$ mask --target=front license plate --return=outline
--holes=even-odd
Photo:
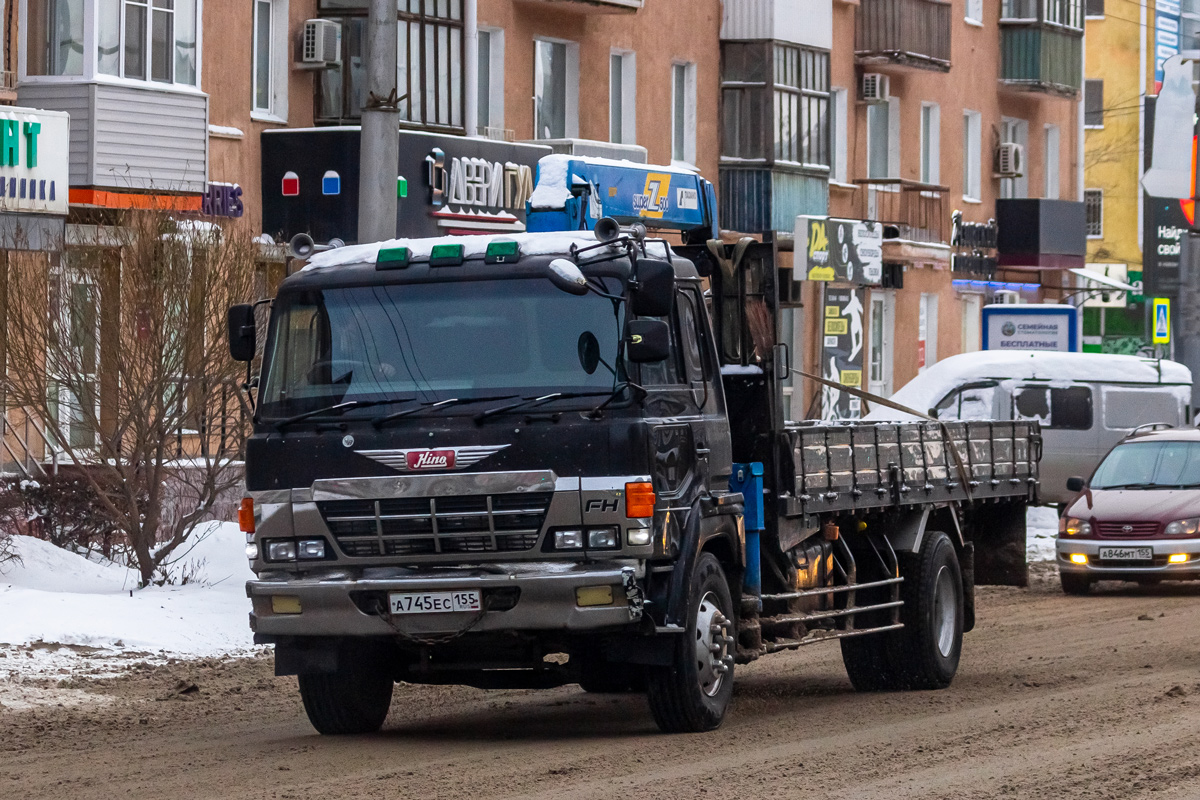
[[[1099,559],[1107,560],[1149,561],[1153,559],[1153,549],[1150,547],[1103,547],[1099,549]]]
[[[390,610],[392,614],[413,614],[467,612],[479,611],[481,607],[480,590],[464,590],[460,591],[413,593],[389,593]]]

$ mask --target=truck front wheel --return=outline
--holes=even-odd
[[[300,693],[307,716],[315,729],[323,735],[338,735],[372,733],[381,729],[389,710],[394,683],[387,671],[356,668],[344,668],[329,674],[302,674],[298,676]]]
[[[648,698],[653,717],[663,732],[700,732],[715,729],[721,724],[732,695],[734,662],[735,624],[732,599],[723,569],[717,559],[710,553],[702,553],[696,565],[689,596],[686,633],[676,636],[672,666],[648,668]]]
[[[960,566],[952,543],[947,535],[941,532],[927,531],[919,553],[900,555],[900,566],[904,581],[901,585],[901,594],[904,604],[900,613],[905,628],[895,632],[891,662],[901,689],[940,689],[949,686],[957,670],[961,651],[963,622],[963,592]]]

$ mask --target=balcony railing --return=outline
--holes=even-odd
[[[858,179],[854,182],[864,188],[859,193],[859,215],[864,219],[876,221],[898,228],[899,238],[924,243],[947,243],[950,215],[948,201],[949,187],[896,178],[892,179]]]
[[[644,4],[644,0],[542,0],[542,1],[563,9],[583,12],[602,13],[632,13],[640,10]]]
[[[1069,27],[1038,22],[1023,22],[1002,20],[1001,31],[1002,62],[1000,79],[1003,84],[1012,88],[1070,97],[1076,96],[1082,85],[1081,59],[1082,51],[1082,31]]]
[[[856,57],[860,63],[886,63],[938,71],[949,71],[951,64],[951,34],[952,6],[944,0],[862,0],[857,15],[855,46]]]

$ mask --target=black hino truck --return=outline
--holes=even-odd
[[[963,633],[973,627],[975,583],[1024,583],[1025,505],[1036,500],[1039,428],[1030,422],[824,423],[786,420],[781,385],[790,368],[778,324],[785,297],[772,243],[672,245],[606,218],[591,231],[413,240],[329,250],[283,282],[271,304],[240,519],[256,579],[247,584],[256,642],[274,644],[277,675],[296,674],[308,719],[323,734],[370,732],[382,727],[397,682],[535,688],[577,683],[588,692],[645,692],[654,719],[663,731],[705,731],[720,725],[730,701],[737,664],[817,642],[838,639],[849,678],[858,690],[937,689],[956,675]],[[249,362],[257,349],[253,306],[230,309],[231,354]]]

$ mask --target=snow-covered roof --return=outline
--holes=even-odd
[[[346,246],[317,253],[312,256],[302,271],[316,270],[353,264],[375,264],[380,249],[407,247],[410,251],[410,258],[416,260],[427,259],[435,246],[449,244],[463,244],[465,258],[481,257],[492,241],[517,241],[522,255],[552,255],[568,253],[572,244],[580,248],[596,244],[596,236],[590,231],[509,234],[452,236],[428,238],[394,239],[379,243]],[[662,258],[667,256],[665,245],[660,242],[647,242],[649,254]]]
[[[697,171],[684,165],[676,164],[669,166],[653,165],[623,160],[562,154],[551,154],[539,159],[538,166],[537,183],[529,199],[530,207],[534,209],[563,209],[566,200],[570,198],[568,168],[569,162],[578,162],[594,166],[633,169],[649,172],[695,176]]]
[[[934,406],[956,387],[975,380],[1044,380],[1050,382],[1090,381],[1094,382],[1191,385],[1192,379],[1190,369],[1176,362],[1127,355],[1029,351],[982,351],[951,356],[931,366],[923,373],[915,377],[891,397],[893,401],[915,410],[924,411]],[[879,407],[866,417],[870,420],[898,419],[903,413]]]

